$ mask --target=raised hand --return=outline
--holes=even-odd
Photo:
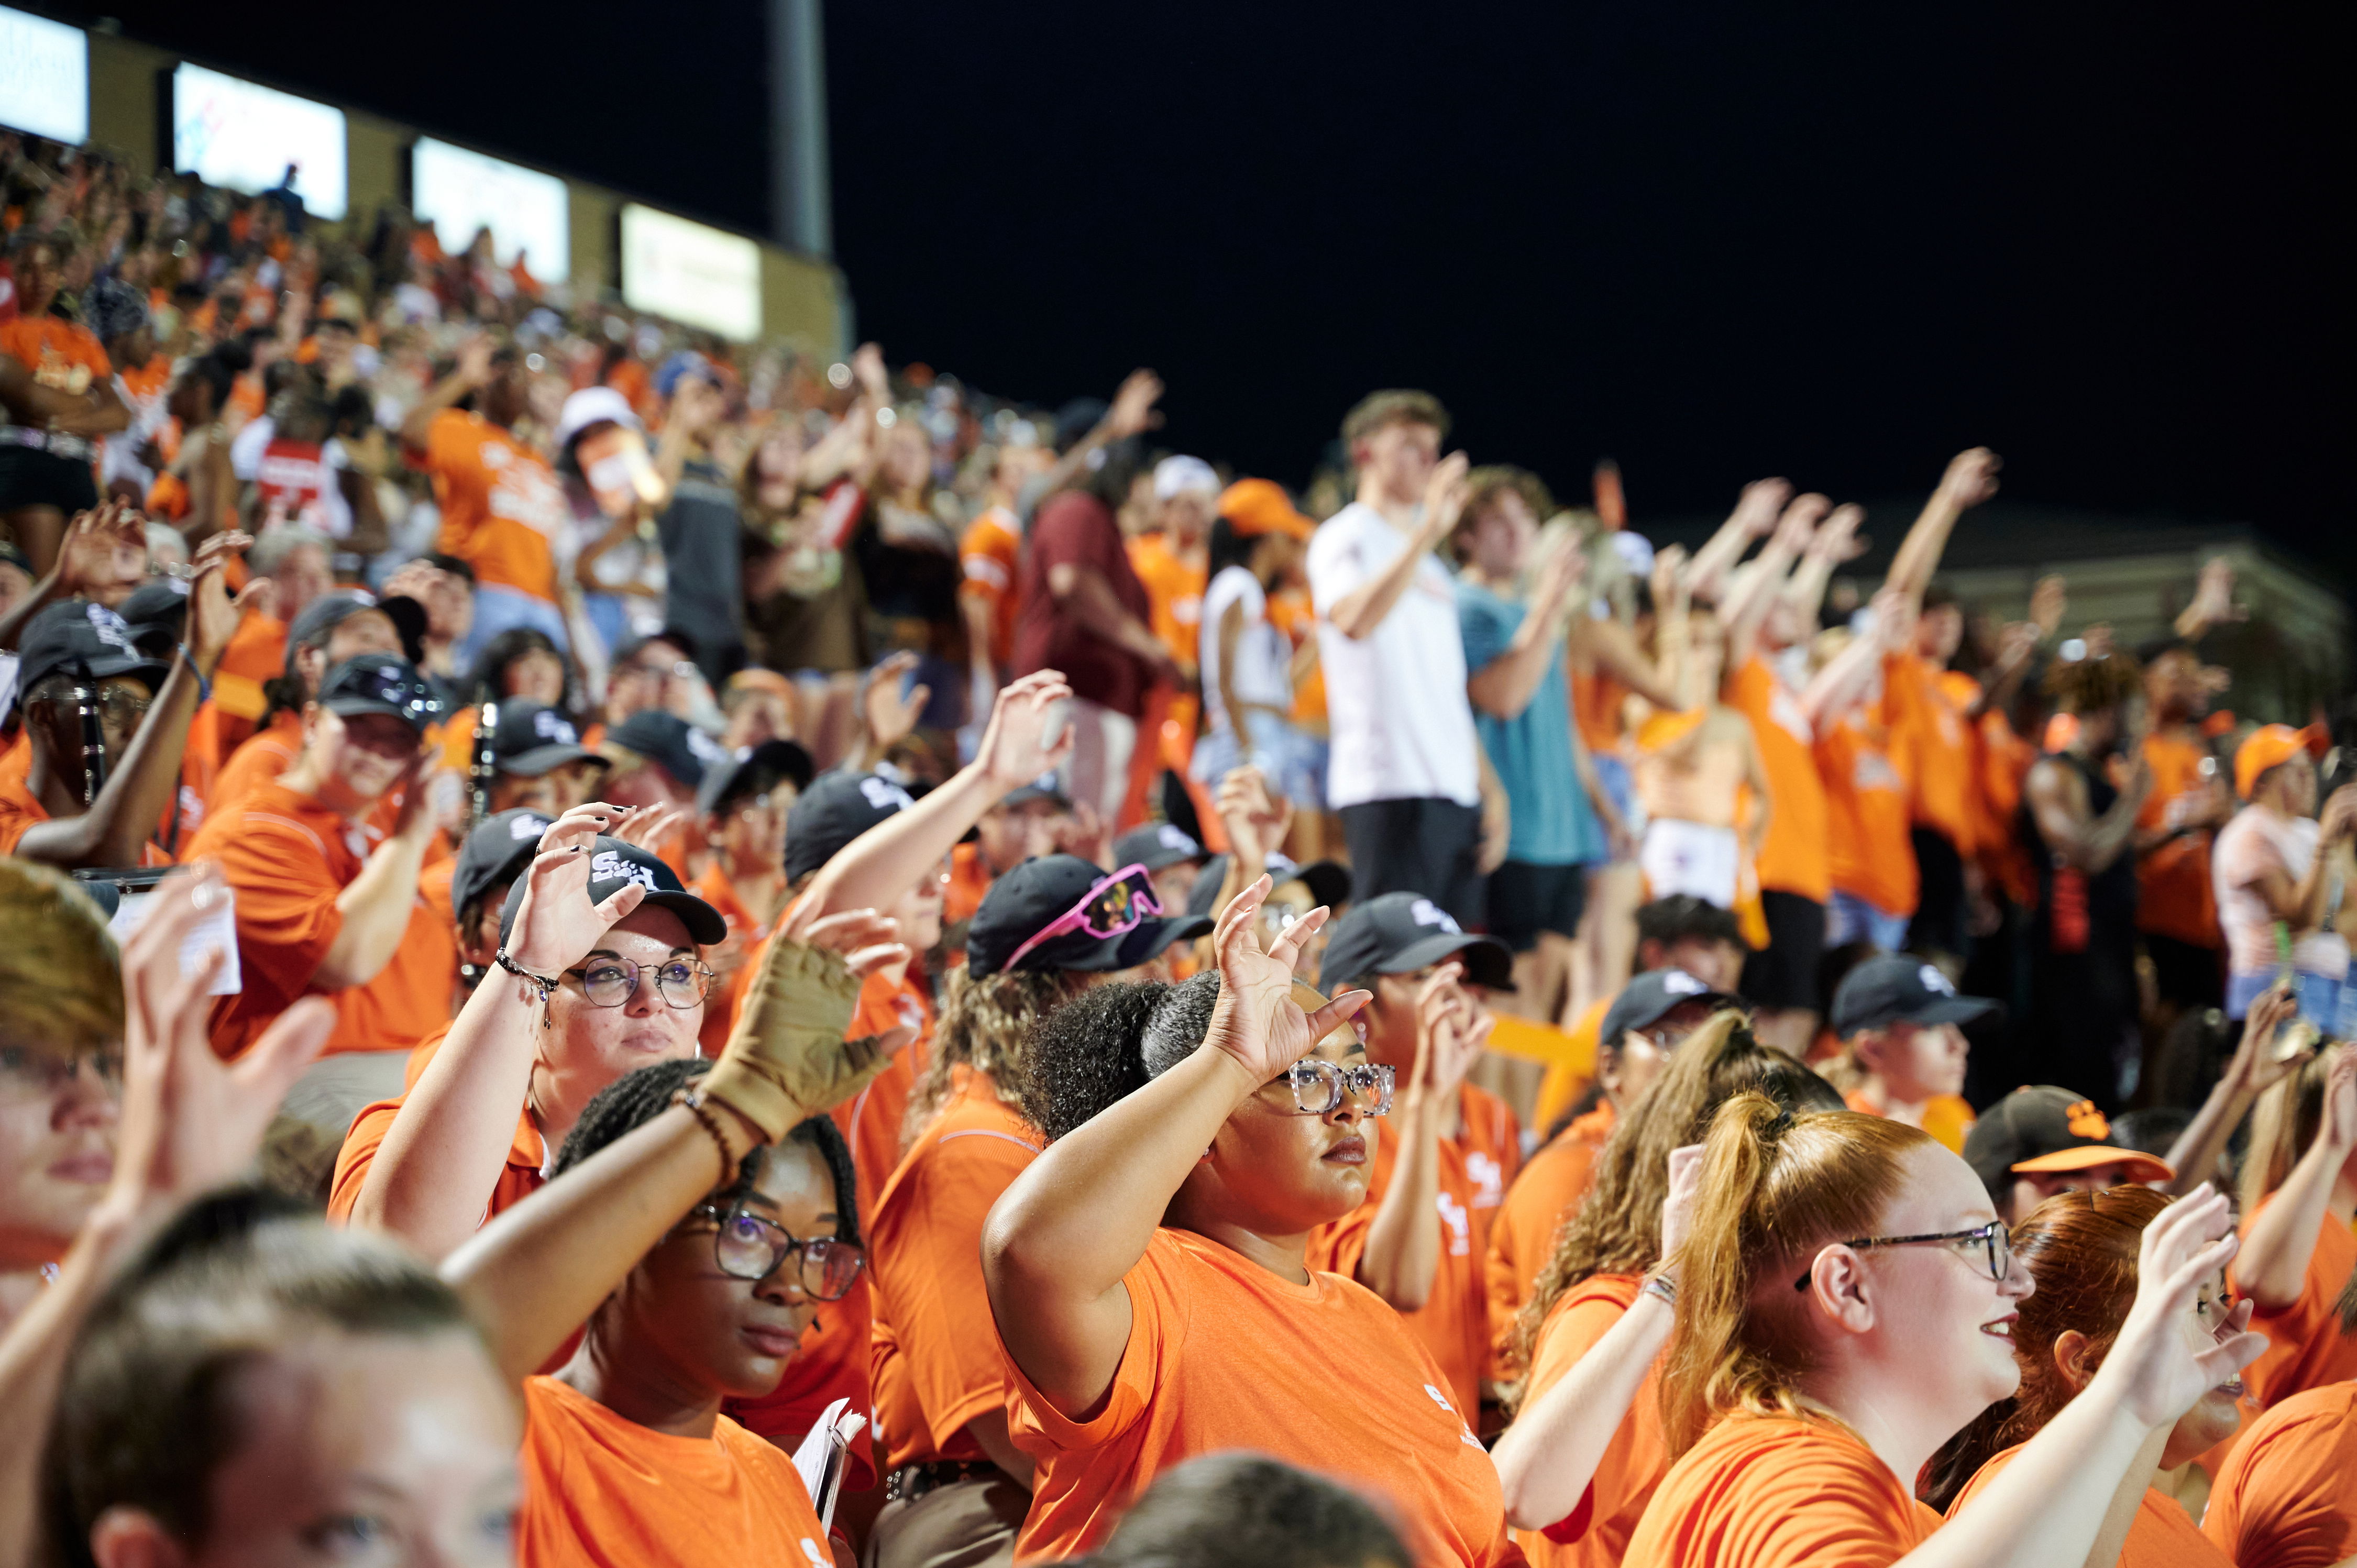
[[[2282,1026],[2298,1015],[2298,997],[2288,986],[2278,985],[2269,988],[2251,1004],[2243,1034],[2222,1077],[2249,1094],[2258,1094],[2295,1071],[2313,1054],[2313,1043],[2298,1041],[2288,1053],[2277,1050],[2277,1036]]]
[[[2329,1068],[2324,1100],[2324,1116],[2321,1134],[2331,1146],[2346,1151],[2357,1150],[2357,1048],[2345,1045],[2336,1047]]]
[[[1428,545],[1435,545],[1447,538],[1455,528],[1469,493],[1467,478],[1469,472],[1469,457],[1461,450],[1440,459],[1428,478],[1423,499],[1423,534]]]
[[[1778,520],[1771,537],[1771,545],[1796,556],[1806,551],[1813,540],[1816,524],[1833,509],[1829,498],[1814,492],[1806,492],[1793,498],[1784,509]]]
[[[1864,554],[1868,542],[1858,539],[1857,531],[1866,517],[1864,508],[1855,503],[1846,503],[1833,509],[1810,539],[1806,551],[1811,557],[1835,564],[1846,563]]]
[[[1462,988],[1463,964],[1454,961],[1439,965],[1419,988],[1414,1004],[1417,1028],[1416,1059],[1412,1069],[1408,1098],[1443,1105],[1455,1094],[1486,1048],[1495,1020],[1479,1010]]]
[[[467,385],[479,389],[488,384],[492,378],[493,343],[488,335],[477,332],[461,344],[457,352],[455,371]]]
[[[2001,458],[1986,447],[1967,449],[1952,459],[1940,482],[1939,496],[1946,504],[1960,511],[1983,503],[1997,493]]]
[[[888,375],[880,346],[873,342],[862,343],[855,351],[850,362],[855,380],[864,394],[879,403],[890,401]]]
[[[1656,612],[1661,613],[1673,604],[1681,590],[1683,573],[1688,559],[1687,553],[1682,545],[1669,544],[1657,550],[1649,580],[1649,585]]]
[[[2246,618],[2248,611],[2237,607],[2233,601],[2236,575],[2232,564],[2225,556],[2216,556],[2205,563],[2199,575],[2194,600],[2190,608],[2207,627]]]
[[[1677,1253],[1689,1233],[1693,1210],[1699,1193],[1705,1144],[1687,1144],[1672,1150],[1668,1156],[1669,1183],[1662,1207],[1660,1262],[1674,1266]]]
[[[57,566],[59,591],[62,596],[86,598],[113,608],[145,582],[147,560],[144,517],[116,498],[75,517],[66,532],[59,549]]]
[[[198,675],[210,680],[242,617],[239,604],[231,599],[227,587],[225,570],[229,557],[253,542],[244,533],[232,532],[215,535],[199,546],[191,568],[185,639]]]
[[[871,745],[877,757],[914,731],[931,696],[930,688],[919,682],[902,694],[903,679],[918,665],[917,654],[904,650],[888,655],[872,670],[862,697],[863,718],[868,729]]]
[[[1764,539],[1773,532],[1792,491],[1790,482],[1779,477],[1752,481],[1741,492],[1731,521],[1738,521],[1749,537]]]
[[[899,922],[870,908],[849,910],[815,918],[816,900],[802,900],[779,931],[777,940],[798,942],[812,948],[839,954],[855,976],[862,977],[910,957],[910,950],[899,940]]]
[[[1164,383],[1153,371],[1139,368],[1126,377],[1116,392],[1102,425],[1110,440],[1126,439],[1160,426],[1165,417],[1156,406],[1165,391]]]
[[[504,949],[517,965],[536,975],[551,978],[578,965],[609,928],[631,913],[643,900],[647,889],[633,881],[599,903],[593,903],[588,895],[594,841],[624,816],[619,807],[592,801],[567,811],[544,832],[536,856],[525,874],[525,890]]]
[[[1871,601],[1874,632],[1878,645],[1888,653],[1900,653],[1911,649],[1920,612],[1917,597],[1900,589],[1886,587],[1877,592]]]
[[[209,987],[226,955],[217,948],[184,972],[181,952],[192,931],[229,897],[217,868],[202,865],[197,871],[166,879],[139,930],[124,945],[123,959],[126,1015],[124,1103],[115,1165],[104,1206],[124,1219],[134,1218],[152,1207],[170,1207],[234,1178],[251,1164],[279,1103],[332,1033],[337,1016],[332,1003],[317,996],[296,1002],[236,1063],[222,1063],[211,1048],[207,1029]]]
[[[659,803],[630,809],[602,831],[604,835],[659,855],[662,843],[688,822],[692,809],[683,805]]]
[[[2058,574],[2050,574],[2039,578],[2029,600],[2029,619],[2036,626],[2042,639],[2050,639],[2059,631],[2068,607],[2065,578]]]
[[[1062,766],[1071,757],[1076,738],[1069,724],[1061,725],[1053,746],[1042,744],[1057,704],[1071,697],[1071,690],[1060,671],[1041,669],[1000,689],[977,748],[975,763],[996,789],[1007,793]]]
[[[1211,938],[1222,984],[1204,1044],[1237,1062],[1255,1087],[1267,1082],[1312,1050],[1318,1039],[1365,1004],[1372,993],[1353,990],[1338,995],[1310,1015],[1293,998],[1294,969],[1304,945],[1325,922],[1329,913],[1322,906],[1297,920],[1264,950],[1259,935],[1259,912],[1273,885],[1264,875],[1241,892],[1221,915]]]
[[[2240,1246],[2227,1198],[2205,1183],[2154,1219],[2141,1236],[2137,1295],[2097,1379],[2109,1381],[2129,1414],[2150,1429],[2171,1424],[2208,1391],[2226,1381],[2263,1353],[2268,1341],[2261,1335],[2229,1327],[2212,1346],[2199,1349],[2190,1344],[2181,1327],[2201,1283],[2215,1276],[2234,1256]]]
[[[1585,575],[1588,561],[1577,534],[1567,532],[1559,537],[1541,564],[1534,595],[1532,613],[1548,618],[1558,610]]]

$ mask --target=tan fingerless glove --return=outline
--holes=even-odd
[[[839,954],[791,941],[772,940],[744,993],[738,1016],[722,1054],[699,1085],[703,1094],[726,1105],[757,1126],[774,1143],[798,1123],[849,1100],[882,1071],[888,1060],[877,1036],[846,1041],[844,1034],[856,1011],[860,984]]]

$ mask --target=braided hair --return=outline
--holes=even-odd
[[[552,1174],[558,1176],[660,1115],[683,1088],[709,1070],[713,1063],[706,1058],[662,1060],[635,1070],[599,1091],[590,1101],[564,1143]],[[837,1240],[859,1243],[855,1171],[848,1145],[830,1117],[823,1114],[806,1119],[789,1131],[780,1144],[799,1144],[817,1149],[827,1168],[834,1193]],[[726,1209],[748,1196],[770,1151],[757,1146],[741,1158],[734,1181],[711,1194],[709,1200]]]

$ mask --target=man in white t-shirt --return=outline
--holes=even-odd
[[[1424,392],[1384,390],[1361,401],[1344,420],[1341,432],[1358,476],[1357,499],[1322,524],[1310,544],[1307,562],[1325,675],[1331,741],[1327,796],[1343,821],[1358,902],[1399,890],[1427,897],[1462,922],[1478,923],[1483,917],[1482,779],[1451,575],[1433,553],[1454,527],[1465,500],[1468,461],[1462,453],[1438,458],[1448,419],[1438,401]]]
[[[2357,785],[2338,789],[2317,820],[2318,775],[2304,733],[2278,724],[2257,728],[2238,748],[2235,760],[2236,789],[2247,803],[2218,835],[2212,849],[2212,872],[2220,924],[2229,951],[2228,1016],[2243,1018],[2258,994],[2277,979],[2284,962],[2275,935],[2280,921],[2291,941],[2290,958],[2303,1015],[2328,1030],[2337,1027],[2338,996],[2349,967],[2349,948],[2336,929],[2337,907],[2348,892],[2344,883],[2352,826],[2357,828]]]

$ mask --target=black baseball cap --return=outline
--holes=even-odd
[[[1708,986],[1683,969],[1666,968],[1645,972],[1632,978],[1607,1010],[1598,1032],[1598,1040],[1606,1048],[1616,1047],[1628,1031],[1647,1029],[1679,1006],[1695,1001],[1738,1008],[1745,1005],[1738,997]]]
[[[354,615],[371,609],[382,612],[393,623],[407,657],[414,663],[423,660],[423,639],[428,624],[425,610],[415,600],[404,596],[381,599],[362,590],[340,589],[319,595],[306,605],[290,624],[287,633],[287,668],[292,670],[294,656],[301,648],[322,644],[335,627]]]
[[[691,791],[700,789],[708,768],[724,759],[725,754],[716,742],[678,716],[660,709],[648,709],[633,714],[607,733],[607,741],[639,754],[660,766]]]
[[[1063,790],[1055,774],[1049,772],[1014,789],[997,803],[1002,807],[1015,807],[1039,800],[1048,800],[1064,810],[1071,811],[1072,802]]]
[[[379,714],[404,720],[421,734],[444,715],[440,699],[409,660],[389,654],[364,654],[333,667],[325,674],[317,700],[321,706],[342,716]]]
[[[2109,1121],[2091,1099],[2058,1085],[2019,1087],[1996,1103],[1975,1122],[1965,1138],[1963,1154],[2002,1211],[2011,1189],[2013,1173],[2066,1172],[2118,1163],[2131,1181],[2171,1180],[2175,1173],[2166,1162],[2145,1152],[2118,1145],[2113,1140]]]
[[[671,909],[683,920],[692,940],[700,944],[716,944],[727,938],[726,920],[713,907],[686,890],[673,869],[650,852],[615,838],[599,834],[590,843],[591,866],[587,895],[593,904],[600,903],[633,882],[648,890],[641,905]],[[502,908],[500,930],[503,945],[511,934],[529,879],[519,876],[511,885]]]
[[[1024,944],[1090,897],[1092,890],[1110,879],[1103,868],[1074,855],[1058,854],[1028,859],[993,882],[972,919],[966,944],[969,973],[978,979],[998,972]],[[1023,951],[1019,966],[1024,972],[1112,972],[1147,962],[1174,942],[1209,934],[1214,923],[1207,918],[1181,914],[1145,918],[1133,929],[1105,938],[1080,929],[1058,934]]]
[[[1958,995],[1949,979],[1935,965],[1911,956],[1885,953],[1868,957],[1851,969],[1839,984],[1833,1000],[1830,1019],[1835,1034],[1845,1039],[1858,1031],[1900,1022],[1929,1026],[1969,1023],[1998,1012],[2001,1005],[1993,1000]]]
[[[61,673],[85,674],[92,681],[124,675],[143,681],[152,693],[160,690],[170,667],[139,650],[134,629],[116,612],[92,601],[70,599],[42,608],[27,628],[19,642],[18,692],[23,694],[51,676]]]
[[[1395,892],[1359,903],[1331,926],[1320,969],[1319,988],[1331,994],[1338,986],[1372,975],[1413,972],[1461,956],[1468,981],[1491,990],[1513,990],[1512,950],[1495,938],[1465,933],[1452,916],[1427,898],[1411,892]]]
[[[135,590],[115,608],[129,628],[135,642],[156,657],[167,658],[182,639],[188,605],[189,584],[181,578],[154,578]]]
[[[601,769],[611,767],[610,760],[581,746],[576,726],[560,710],[518,696],[500,702],[489,740],[497,773],[525,778],[538,778],[559,767],[580,760],[593,763]]]
[[[1169,822],[1145,824],[1119,836],[1112,846],[1112,857],[1115,865],[1140,865],[1154,872],[1183,862],[1206,860],[1208,852],[1190,833]]]
[[[490,889],[518,878],[537,854],[540,838],[554,820],[546,814],[523,807],[491,814],[467,834],[455,859],[450,893],[453,915],[462,916],[468,905],[487,895]]]
[[[789,816],[784,859],[789,883],[823,865],[845,847],[880,822],[914,804],[914,799],[900,785],[874,774],[835,770],[819,777],[799,796]]]
[[[709,768],[698,790],[697,808],[704,814],[714,813],[749,790],[751,784],[763,774],[788,779],[799,792],[808,788],[815,773],[814,763],[809,752],[796,741],[775,739],[745,749]]]

